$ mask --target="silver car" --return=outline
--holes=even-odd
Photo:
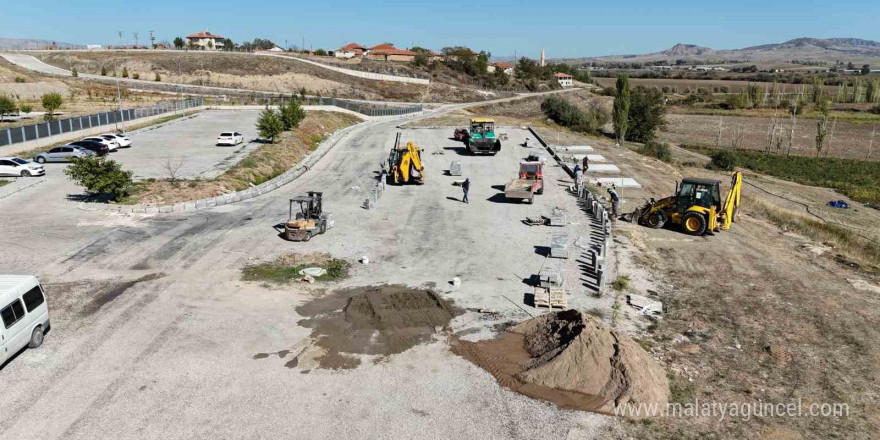
[[[51,150],[37,154],[34,158],[35,161],[41,164],[48,162],[66,162],[73,158],[91,157],[95,154],[91,151],[87,150],[83,148],[71,145],[66,145],[51,149]]]

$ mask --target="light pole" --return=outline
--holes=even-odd
[[[122,126],[122,131],[124,134],[125,130],[124,117],[122,113],[121,96],[121,91],[119,77],[120,76],[116,75],[117,94],[118,110]],[[122,45],[122,31],[118,31],[119,38],[120,42],[120,48]],[[118,70],[118,62],[117,64],[117,72]]]

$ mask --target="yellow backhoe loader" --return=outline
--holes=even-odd
[[[412,183],[423,184],[425,180],[425,174],[420,155],[421,151],[413,142],[409,142],[401,148],[400,143],[401,134],[398,132],[395,144],[389,153],[387,179],[388,183],[400,184],[407,183]]]
[[[723,201],[720,196],[720,181],[707,179],[689,178],[684,179],[677,185],[676,194],[656,201],[652,199],[632,213],[632,220],[653,228],[660,228],[667,223],[679,225],[684,232],[691,235],[703,235],[707,233],[730,229],[732,223],[736,221],[737,212],[741,199],[742,172],[734,172],[731,178],[731,186]]]

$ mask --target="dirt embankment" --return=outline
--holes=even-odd
[[[282,134],[278,143],[261,145],[237,164],[213,180],[164,180],[150,179],[137,183],[133,195],[129,197],[128,203],[151,205],[163,205],[204,198],[214,197],[247,188],[264,182],[286,171],[298,163],[336,130],[361,122],[359,118],[349,114],[333,112],[313,111],[307,113],[305,118],[296,130]]]
[[[534,318],[513,327],[494,340],[476,342],[458,341],[454,348],[455,352],[485,369],[497,379],[501,385],[531,397],[552,401],[561,407],[609,413],[621,405],[645,403],[665,405],[669,398],[669,390],[665,372],[649,354],[629,337],[606,327],[594,318],[574,310],[567,310]]]

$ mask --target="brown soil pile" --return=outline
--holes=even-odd
[[[524,322],[510,329],[495,340],[476,342],[459,341],[453,349],[456,353],[470,360],[489,372],[504,386],[528,396],[551,401],[562,407],[609,413],[617,406],[624,404],[653,403],[665,404],[669,398],[669,385],[663,369],[632,339],[606,327],[594,318],[573,309],[544,315]]]
[[[363,287],[341,290],[327,296],[316,299],[297,308],[297,312],[305,318],[299,324],[313,329],[311,336],[315,346],[327,351],[319,360],[321,368],[354,368],[360,363],[359,359],[345,354],[361,354],[386,356],[403,352],[418,344],[430,341],[436,332],[447,327],[452,318],[459,313],[450,303],[440,298],[433,291],[413,289],[403,286],[392,285]]]

